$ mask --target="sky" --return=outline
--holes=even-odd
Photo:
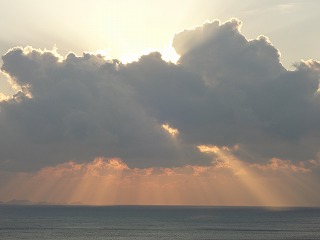
[[[320,100],[319,96],[320,56],[318,23],[320,16],[320,2],[316,0],[259,0],[237,0],[131,1],[37,1],[10,0],[2,2],[0,29],[1,76],[0,83],[0,201],[23,200],[56,204],[125,205],[208,205],[231,206],[320,206],[320,192],[318,188],[320,181]]]

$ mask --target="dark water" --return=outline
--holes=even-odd
[[[320,239],[320,208],[306,208],[272,209],[236,207],[166,207],[134,206],[93,207],[73,206],[10,206],[0,205],[0,240],[23,239],[48,239],[52,240],[61,239],[80,240],[121,239],[125,240],[164,239],[247,239]]]

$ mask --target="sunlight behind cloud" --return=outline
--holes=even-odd
[[[266,206],[283,206],[287,205],[290,200],[291,196],[284,193],[280,194],[277,190],[272,184],[268,184],[264,179],[260,177],[254,169],[255,165],[251,165],[243,162],[236,157],[236,156],[232,154],[232,149],[227,147],[209,146],[203,146],[198,147],[200,151],[207,153],[213,153],[216,157],[216,163],[217,167],[230,169],[233,173],[234,177],[236,177],[241,183],[258,201],[259,205]],[[276,170],[280,169],[285,170],[286,173],[291,171],[296,172],[297,169],[293,166],[280,166],[272,160],[271,165],[269,170]],[[259,169],[268,170],[269,165],[264,166],[266,167],[261,166]],[[297,181],[293,174],[290,175],[293,181]]]
[[[163,129],[167,131],[168,133],[174,137],[179,134],[179,133],[178,129],[173,128],[168,124],[167,123],[162,125]]]
[[[168,45],[161,49],[150,48],[144,49],[144,50],[140,52],[136,52],[128,53],[120,58],[121,62],[125,64],[134,62],[139,60],[143,55],[147,55],[153,52],[158,52],[160,53],[163,60],[167,62],[177,63],[177,62],[180,57],[176,52],[174,48],[170,45]],[[109,52],[112,53],[112,51]]]
[[[250,205],[259,206],[294,206],[311,201],[310,194],[320,195],[316,192],[316,186],[309,186],[306,172],[296,172],[289,169],[262,168],[247,164],[234,157],[227,148],[215,147],[212,152],[218,159],[213,165],[205,166],[190,165],[176,168],[130,168],[120,159],[95,158],[92,162],[79,164],[74,162],[68,162],[50,167],[44,168],[35,173],[21,173],[11,174],[10,179],[0,189],[1,200],[6,201],[13,199],[24,199],[34,202],[44,202],[56,204],[73,204],[106,205],[122,204],[153,205],[209,205],[242,206]],[[305,192],[301,197],[297,192]],[[208,147],[206,151],[209,155],[208,149],[213,147]]]
[[[3,12],[11,27],[0,39],[3,55],[1,80],[10,82],[10,89],[3,82],[0,91],[0,201],[23,199],[61,204],[83,203],[96,205],[123,204],[251,205],[319,205],[320,194],[318,190],[319,174],[320,111],[319,90],[320,62],[313,60],[297,62],[290,71],[282,64],[282,58],[291,63],[301,58],[298,50],[316,52],[316,46],[302,41],[311,32],[308,39],[318,39],[314,21],[306,15],[301,22],[301,9],[305,10],[308,4],[285,2],[281,4],[249,1],[241,3],[234,0],[227,4],[223,0],[197,2],[193,0],[171,2],[167,0],[155,4],[149,1],[133,2],[128,1],[112,2],[105,1],[89,2],[72,0],[65,2],[59,0],[49,8],[45,8],[46,3],[37,0],[31,3],[22,3],[14,13]],[[291,45],[292,49],[283,51],[278,42],[282,36],[286,47]],[[45,25],[30,18],[30,13],[34,13],[34,19],[46,19]],[[14,9],[14,4],[5,3],[4,10]],[[74,8],[77,3],[77,11],[60,11]],[[267,16],[268,23],[262,23],[263,16]],[[19,35],[14,35],[14,29],[19,29]],[[294,34],[289,35],[290,25]],[[62,49],[59,55],[56,46]]]

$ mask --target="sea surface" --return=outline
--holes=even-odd
[[[244,239],[248,240],[253,239],[300,239],[320,239],[320,208],[274,208],[270,209],[254,207],[205,207],[127,206],[92,207],[88,206],[20,206],[0,205],[0,240],[16,240],[21,239],[40,240],[93,240],[112,239],[133,240],[156,239],[180,239],[189,240],[208,239],[231,240]]]

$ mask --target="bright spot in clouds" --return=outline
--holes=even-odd
[[[169,126],[169,124],[164,124],[162,125],[163,129],[164,129],[170,134],[174,137],[175,136],[179,133],[178,129],[175,129]]]
[[[176,63],[178,60],[180,56],[179,56],[171,45],[170,46],[166,46],[162,49],[158,50],[159,49],[146,49],[139,53],[137,53],[127,54],[121,57],[120,58],[121,62],[125,64],[134,62],[139,60],[139,58],[143,55],[147,55],[151,52],[158,52],[160,53],[163,60],[167,62],[169,62]]]

